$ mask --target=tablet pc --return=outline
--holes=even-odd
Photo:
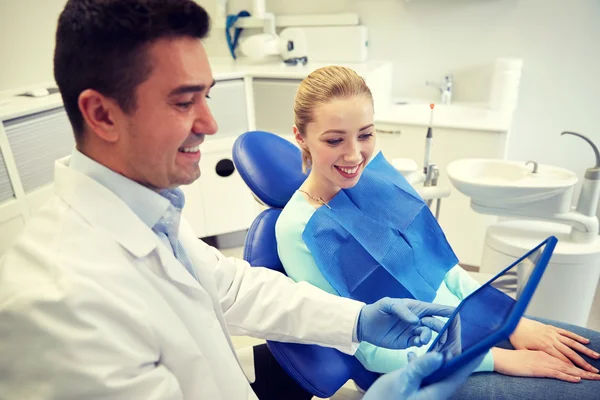
[[[507,339],[514,330],[525,311],[536,289],[555,248],[557,241],[556,237],[551,236],[517,260],[464,299],[457,307],[429,348],[428,352],[434,351],[441,352],[444,356],[444,361],[441,367],[423,381],[423,385],[434,383],[448,376],[500,342]],[[514,296],[516,300],[495,287],[503,288],[508,277],[516,276],[518,271],[519,283],[517,292]]]

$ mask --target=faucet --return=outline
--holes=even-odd
[[[531,161],[529,161],[526,162],[526,165],[533,164],[533,168],[532,172],[533,174],[537,174],[538,172],[538,162],[529,160]]]
[[[441,97],[440,103],[447,105],[451,103],[452,93],[452,76],[448,74],[445,75],[443,83],[439,83],[428,81],[425,82],[426,85],[436,87],[440,91]]]
[[[578,202],[576,207],[576,211],[588,217],[596,218],[598,202],[600,201],[600,152],[595,144],[587,137],[581,134],[574,132],[565,131],[560,134],[563,135],[571,135],[579,137],[587,142],[591,146],[595,156],[595,166],[587,169],[585,173]]]

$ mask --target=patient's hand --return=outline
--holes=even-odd
[[[572,332],[536,321],[525,318],[522,318],[510,339],[511,344],[518,350],[540,350],[558,359],[570,364],[574,364],[590,372],[599,373],[597,369],[583,359],[576,351],[585,354],[590,357],[596,359],[600,358],[600,355],[583,345],[589,343],[589,340]]]
[[[542,351],[524,350],[510,350],[498,348],[493,348],[492,351],[494,359],[494,370],[499,373],[512,376],[553,378],[569,382],[578,383],[581,379],[596,380],[600,380],[600,375],[589,372],[579,368],[570,363],[558,359]]]

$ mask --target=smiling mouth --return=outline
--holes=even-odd
[[[334,165],[334,166],[343,177],[348,178],[353,178],[358,175],[358,172],[363,162],[360,163],[354,166],[349,167],[345,167]]]
[[[199,151],[200,144],[197,145],[192,147],[181,147],[177,150],[180,152],[185,153],[195,153]]]

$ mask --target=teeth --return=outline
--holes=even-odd
[[[198,151],[200,146],[198,145],[194,147],[182,148],[178,149],[182,152],[187,153],[194,153]]]
[[[346,173],[351,175],[357,172],[359,166],[358,165],[352,168],[349,168],[337,167],[341,170]]]

